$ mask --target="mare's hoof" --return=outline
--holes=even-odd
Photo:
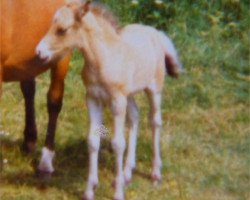
[[[22,146],[21,147],[21,151],[25,154],[31,154],[35,152],[36,146],[36,142],[23,142]]]

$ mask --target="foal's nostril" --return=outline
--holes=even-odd
[[[39,49],[36,49],[36,55],[39,57],[41,57],[41,53]]]
[[[41,50],[37,49],[36,50],[36,54],[38,58],[40,61],[41,62],[45,63],[48,62],[48,56],[42,54]]]

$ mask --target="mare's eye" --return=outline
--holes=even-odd
[[[56,33],[56,35],[60,36],[64,36],[66,33],[67,29],[61,28],[57,28]]]

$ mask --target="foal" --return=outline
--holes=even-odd
[[[102,112],[104,104],[110,106],[113,115],[114,123],[114,136],[112,140],[112,146],[116,155],[116,167],[115,190],[114,199],[120,200],[124,199],[124,185],[131,180],[132,171],[135,166],[135,157],[138,122],[138,109],[133,96],[136,93],[144,90],[149,97],[151,109],[151,120],[153,140],[153,147],[154,153],[152,175],[153,180],[160,181],[161,177],[161,167],[162,163],[160,155],[160,128],[162,123],[160,107],[161,103],[161,93],[164,83],[165,71],[167,70],[171,76],[176,77],[181,70],[181,65],[178,59],[176,51],[170,39],[162,33],[151,27],[135,24],[129,25],[118,31],[113,25],[113,21],[109,14],[103,8],[96,6],[92,6],[87,2],[83,4],[69,4],[63,7],[56,12],[52,25],[49,31],[36,48],[38,54],[44,59],[49,60],[62,54],[73,48],[78,48],[82,50],[86,63],[83,73],[83,78],[87,93],[87,104],[89,112],[90,122],[90,127],[88,139],[90,158],[89,174],[87,186],[84,199],[94,199],[94,189],[98,182],[98,152],[100,144],[100,134],[97,133],[102,123]],[[127,112],[129,124],[129,136],[128,153],[124,169],[123,168],[123,156],[126,144],[124,136],[124,125]]]

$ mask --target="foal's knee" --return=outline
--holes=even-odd
[[[157,112],[153,114],[151,114],[150,119],[151,127],[161,127],[162,125],[162,119],[160,111]]]
[[[119,137],[114,137],[116,138],[113,138],[112,142],[112,146],[113,150],[117,153],[123,153],[125,149],[126,143],[125,138],[123,137],[117,138]]]
[[[91,133],[88,137],[88,147],[90,152],[98,151],[99,149],[100,143],[100,139],[98,138],[99,137],[92,134]]]

